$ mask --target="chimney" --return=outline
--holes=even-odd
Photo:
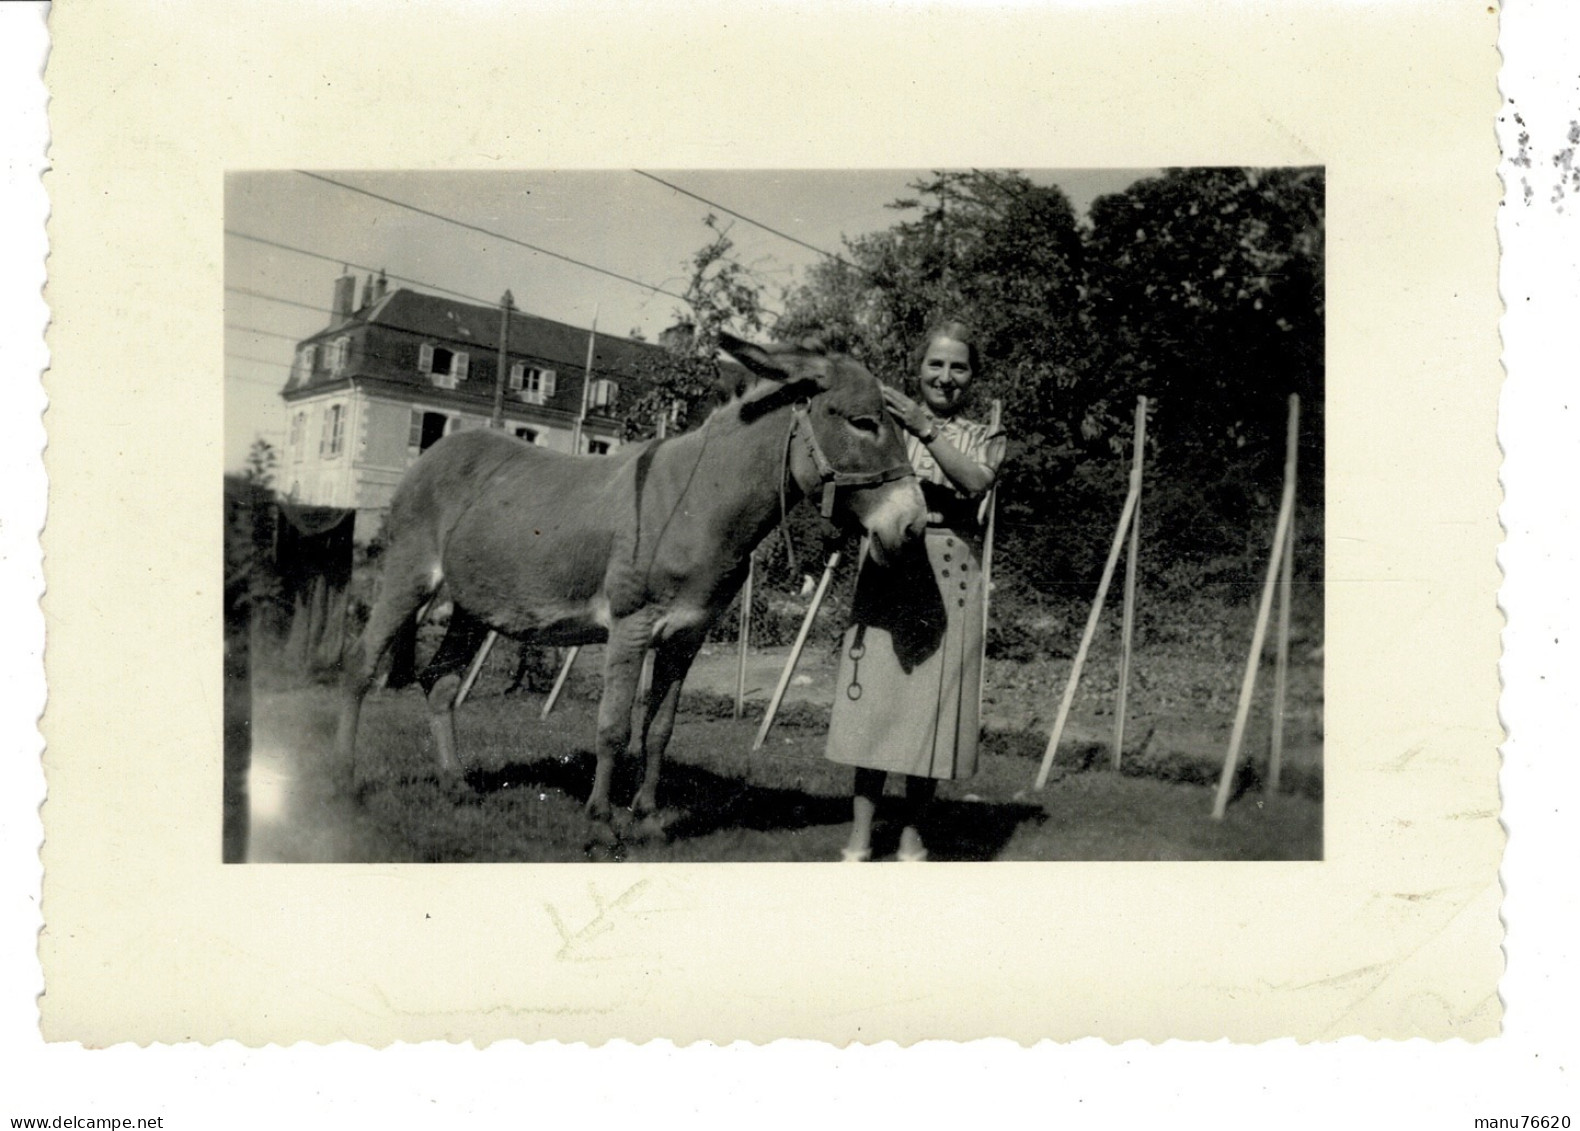
[[[336,280],[334,286],[332,309],[333,322],[337,324],[347,320],[352,316],[356,282],[355,277],[349,274],[344,274]]]
[[[672,352],[683,353],[689,352],[695,342],[696,336],[696,325],[688,320],[682,320],[662,331],[658,336],[659,344]]]
[[[383,300],[387,291],[387,279],[384,269],[381,269],[377,278],[374,284],[374,289],[373,302],[376,303]]]
[[[367,275],[365,280],[362,292],[362,298],[360,303],[357,308],[359,312],[367,309],[373,303],[373,279],[372,275]]]

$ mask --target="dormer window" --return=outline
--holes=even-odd
[[[343,335],[331,342],[326,349],[326,364],[332,375],[338,376],[344,373],[349,360],[350,348],[350,337]]]
[[[615,381],[607,379],[598,379],[593,382],[590,388],[589,408],[611,411],[615,408],[618,399],[619,387]]]
[[[317,347],[313,345],[301,346],[297,352],[293,382],[297,384],[304,383],[311,379],[316,364],[317,354]]]
[[[454,351],[446,347],[422,343],[419,352],[419,372],[428,377],[432,384],[441,388],[454,389],[459,382],[466,379],[469,366],[469,354],[465,351]]]
[[[511,366],[508,382],[509,391],[522,401],[531,404],[545,404],[554,396],[556,389],[556,371],[529,365],[518,361]]]

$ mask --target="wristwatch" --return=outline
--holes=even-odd
[[[936,419],[928,417],[928,430],[925,435],[918,433],[918,438],[924,445],[932,443],[938,437],[938,425]]]

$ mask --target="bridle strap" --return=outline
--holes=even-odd
[[[821,512],[825,518],[832,518],[835,490],[844,487],[868,487],[908,477],[915,474],[908,460],[902,459],[886,468],[869,472],[848,471],[835,467],[819,444],[805,405],[795,407],[792,416],[792,437],[799,428],[822,485]]]
[[[790,427],[784,449],[780,480],[780,527],[792,573],[799,571],[787,525],[788,510],[786,493],[790,472],[790,449],[798,432],[802,437],[819,478],[821,489],[820,512],[825,519],[832,519],[837,489],[852,487],[868,487],[909,477],[915,474],[909,462],[904,458],[886,468],[869,472],[848,471],[835,467],[820,445],[811,424],[807,406],[804,402],[793,407]]]

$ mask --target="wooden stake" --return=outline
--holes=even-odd
[[[1132,644],[1136,595],[1140,521],[1140,505],[1147,410],[1147,397],[1138,397],[1133,442],[1134,446],[1130,490],[1137,498],[1131,523],[1123,601],[1121,648],[1112,766],[1117,771],[1121,766],[1127,707],[1128,686],[1132,656]]]
[[[562,667],[540,712],[540,718],[546,720],[554,708],[559,698],[580,650],[580,645],[570,647],[567,651]]]
[[[1295,479],[1295,461],[1298,439],[1299,397],[1291,394],[1284,487],[1275,531],[1270,565],[1263,588],[1251,647],[1242,684],[1234,726],[1216,794],[1212,815],[1215,820],[1223,820],[1242,746],[1262,650],[1265,640],[1274,592],[1284,557],[1293,510]]]
[[[464,703],[480,673],[482,667],[498,638],[498,632],[490,630],[468,668],[454,702],[456,708]]]
[[[978,721],[982,719],[983,698],[985,687],[986,658],[992,583],[992,569],[995,535],[997,487],[996,482],[984,502],[986,516],[981,565],[982,612],[981,662],[979,667],[978,690]],[[1002,402],[996,398],[991,402],[989,435],[1001,429]]]
[[[1292,572],[1295,538],[1295,515],[1292,509],[1286,541],[1279,586],[1279,615],[1277,633],[1273,710],[1267,791],[1269,796],[1277,796],[1280,787],[1286,705],[1292,596]]]
[[[741,594],[738,627],[738,666],[733,718],[739,719],[743,716],[746,676],[749,645],[755,562],[755,551],[748,559],[748,570]]]
[[[752,750],[756,751],[761,749],[775,719],[800,657],[814,620],[824,598],[833,574],[842,556],[836,550],[830,557],[811,601],[753,743]]]
[[[1068,717],[1077,685],[1113,574],[1131,522],[1137,500],[1136,492],[1133,486],[1126,497],[1115,535],[1105,566],[1098,591],[1093,603],[1062,699],[1054,728],[1047,746],[1034,787],[1040,791],[1044,787]]]

